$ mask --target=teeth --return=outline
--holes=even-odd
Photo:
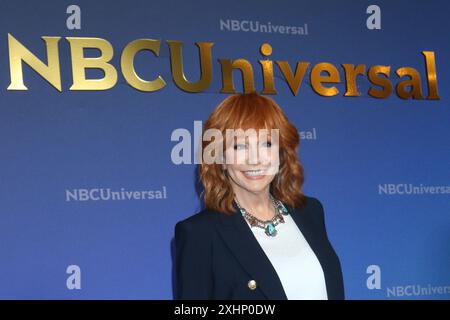
[[[261,175],[266,171],[262,170],[251,170],[247,171],[244,171],[244,174],[250,176],[257,176]]]

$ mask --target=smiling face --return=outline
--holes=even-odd
[[[268,132],[264,129],[260,130],[249,130],[244,133],[240,132],[237,136],[230,138],[227,134],[227,146],[225,150],[225,163],[222,169],[226,169],[232,186],[235,193],[246,192],[250,192],[256,194],[267,191],[278,170],[279,162],[278,130],[272,130]]]
[[[269,192],[279,200],[294,207],[301,207],[306,202],[301,190],[304,180],[302,167],[297,156],[297,150],[300,141],[297,128],[289,121],[281,108],[272,98],[255,93],[249,93],[231,95],[223,100],[210,115],[204,125],[204,134],[212,130],[211,134],[202,137],[201,152],[202,157],[199,170],[199,177],[204,189],[203,196],[206,208],[229,214],[236,213],[234,200],[240,199],[242,203],[256,207],[257,201],[262,202],[260,208],[267,203],[265,196]],[[226,130],[240,128],[244,130],[251,128],[257,130],[262,128],[270,131],[270,145],[263,139],[234,140],[228,145]],[[277,131],[278,141],[274,141],[271,128]],[[274,149],[275,153],[266,153],[262,152]],[[205,162],[205,151],[208,157]],[[261,157],[255,159],[255,154]]]

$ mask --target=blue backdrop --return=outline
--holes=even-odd
[[[345,82],[335,85],[341,92],[335,97],[321,97],[311,89],[309,78],[305,78],[297,96],[291,93],[279,70],[275,70],[276,100],[302,135],[299,156],[305,170],[304,192],[321,200],[324,206],[329,237],[341,259],[347,299],[450,299],[450,85],[449,2],[443,1],[232,1],[19,1],[1,1],[0,15],[0,298],[38,299],[173,299],[172,258],[174,225],[178,221],[199,211],[202,207],[195,182],[197,171],[195,164],[174,165],[170,154],[178,141],[171,141],[171,133],[178,128],[186,128],[194,135],[194,121],[204,121],[223,98],[219,58],[245,58],[253,63],[257,91],[263,90],[258,60],[263,58],[258,50],[262,43],[270,43],[273,49],[272,60],[287,60],[293,67],[297,61],[328,62],[338,67],[343,63],[392,66],[392,70],[405,66],[415,67],[420,73],[425,97],[426,93],[424,60],[421,51],[435,51],[440,100],[401,99],[394,93],[384,99],[375,99],[366,94],[371,85],[364,77],[357,81],[361,97],[344,97]],[[119,71],[118,83],[111,89],[103,91],[72,91],[70,48],[64,37],[96,37],[108,40],[114,48],[112,63]],[[8,47],[8,32],[44,62],[47,58],[42,36],[59,36],[62,89],[60,93],[24,63],[23,73],[27,91],[7,91],[10,81]],[[185,73],[192,82],[199,78],[197,41],[213,42],[213,81],[208,89],[200,93],[187,93],[176,87],[171,78],[168,40],[182,40]],[[159,74],[167,81],[166,87],[154,93],[142,93],[128,85],[120,72],[120,54],[126,43],[139,38],[161,39],[160,57],[144,52],[136,57],[135,67],[149,79]],[[304,27],[304,34],[269,33],[221,28],[221,21],[251,21],[266,24]],[[80,29],[68,29],[66,8],[75,3],[81,10]],[[379,7],[381,29],[369,29],[366,22],[371,15],[365,11],[373,3]],[[234,79],[237,90],[242,91],[242,81],[236,72]],[[101,77],[103,73],[90,70],[87,75],[92,78]],[[108,191],[126,195],[118,198],[108,197]],[[129,199],[126,192],[137,192]]]

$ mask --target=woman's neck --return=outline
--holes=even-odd
[[[268,189],[265,191],[257,194],[242,190],[235,192],[235,197],[239,203],[239,205],[245,209],[251,214],[257,218],[261,220],[268,220],[273,218],[274,214],[274,208],[272,203],[270,199],[269,191]]]

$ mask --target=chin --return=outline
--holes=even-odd
[[[267,189],[265,188],[269,186],[267,185],[265,185],[265,186],[257,188],[253,187],[248,187],[247,190],[252,193],[257,194],[264,191],[265,190]]]
[[[273,177],[271,176],[264,176],[263,178],[259,179],[248,179],[248,178],[244,176],[241,180],[241,185],[246,187],[245,188],[248,190],[255,193],[260,192],[264,190],[269,186],[271,182]]]

